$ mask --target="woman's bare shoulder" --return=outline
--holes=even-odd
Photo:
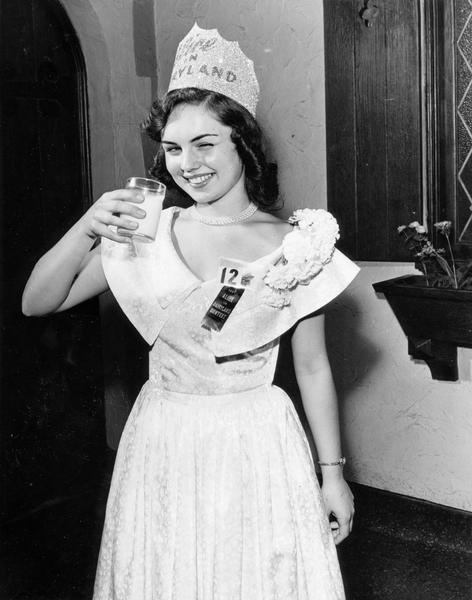
[[[292,229],[292,226],[285,220],[273,214],[260,211],[258,211],[255,216],[253,223],[257,228],[259,236],[260,235],[277,246],[281,244],[285,235],[289,233]]]

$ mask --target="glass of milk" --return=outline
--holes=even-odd
[[[137,219],[138,227],[131,233],[131,237],[136,241],[151,242],[155,240],[164,198],[166,190],[166,186],[157,180],[139,177],[132,177],[127,180],[125,188],[130,189],[135,189],[141,191],[144,197],[144,202],[137,205],[147,213],[143,219]],[[118,229],[118,233],[130,236],[130,230],[122,230]]]

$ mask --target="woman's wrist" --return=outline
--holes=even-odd
[[[342,468],[338,466],[333,468],[321,468],[321,473],[323,482],[330,481],[336,481],[343,480],[344,476]]]
[[[80,236],[87,240],[92,242],[92,243],[96,240],[98,236],[93,232],[87,219],[87,213],[85,213],[76,223]]]
[[[317,462],[321,470],[322,476],[323,481],[337,481],[343,479],[343,468],[346,462],[346,458],[342,456],[338,458],[333,460],[318,460]]]

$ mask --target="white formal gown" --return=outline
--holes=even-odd
[[[111,288],[126,314],[151,345],[148,378],[136,401],[120,441],[109,496],[93,600],[342,600],[344,595],[336,551],[305,434],[289,397],[272,383],[281,333],[293,320],[329,299],[324,295],[304,301],[310,286],[303,290],[304,298],[283,309],[260,305],[257,291],[228,319],[228,333],[215,335],[201,327],[202,318],[220,286],[217,281],[202,282],[183,264],[172,243],[170,230],[176,209],[163,211],[157,243],[127,247],[104,240],[102,252],[105,272]],[[353,277],[357,269],[343,257],[327,286],[333,298]],[[256,275],[265,272],[278,251],[251,263],[245,263]]]

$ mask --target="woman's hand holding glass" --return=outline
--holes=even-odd
[[[121,189],[104,193],[90,208],[84,215],[81,220],[86,233],[89,237],[94,238],[101,236],[120,243],[129,243],[131,237],[138,226],[138,219],[142,219],[146,216],[146,212],[138,205],[144,201],[144,196],[141,191],[134,189]],[[116,226],[122,233],[118,233],[109,226]]]

